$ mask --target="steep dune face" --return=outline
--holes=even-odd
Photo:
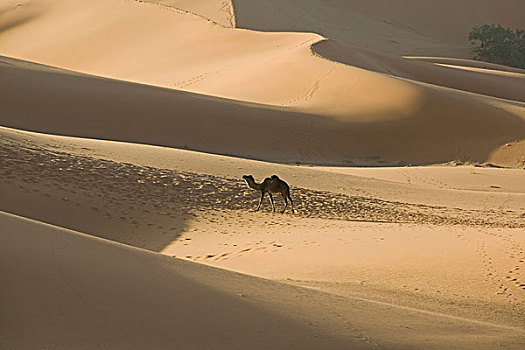
[[[1,53],[7,55],[97,75],[179,89],[190,89],[195,82],[211,77],[225,69],[247,63],[257,64],[288,49],[317,41],[319,36],[312,34],[299,34],[281,33],[263,34],[247,31],[232,30],[202,17],[177,8],[154,3],[129,0],[123,1],[54,1],[44,0],[19,2],[10,0],[0,3],[0,10],[3,14],[0,21],[6,29],[0,33]]]
[[[233,0],[237,27],[268,31],[297,31],[316,32],[328,38],[337,40],[343,43],[401,55],[432,55],[459,57],[471,57],[468,42],[468,33],[473,26],[488,23],[500,23],[506,26],[517,27],[524,25],[522,15],[525,10],[525,4],[519,0],[489,1],[465,0],[461,1],[399,0],[395,1],[385,0],[272,0],[268,1],[248,0]]]
[[[518,27],[523,25],[523,18],[520,14],[525,10],[525,6],[521,0],[487,0],[483,1],[473,0],[463,0],[459,1],[449,0],[437,2],[430,0],[398,0],[394,1],[382,0],[352,0],[348,1],[335,1],[339,3],[350,3],[353,9],[371,16],[378,17],[398,25],[406,25],[409,30],[443,41],[465,45],[467,41],[467,34],[473,26],[488,23],[500,23],[506,26]]]
[[[341,348],[341,342],[325,333],[276,311],[276,305],[263,305],[271,300],[271,293],[257,301],[247,301],[243,294],[253,292],[256,288],[276,291],[276,283],[262,281],[258,286],[256,279],[193,264],[83,235],[75,232],[9,215],[2,212],[0,216],[1,265],[0,274],[4,283],[0,291],[3,302],[0,307],[0,322],[3,332],[0,342],[2,348],[24,348],[47,347],[55,349],[90,349],[102,347],[124,349],[143,349],[153,346],[158,349],[184,348],[189,349],[223,349],[240,348],[263,349],[296,349]]]
[[[247,101],[283,106],[298,107],[318,114],[354,117],[357,111],[370,116],[381,110],[380,120],[391,119],[388,115],[407,114],[418,102],[413,97],[419,93],[412,85],[348,66],[337,65],[312,56],[309,46],[324,39],[318,35],[307,33],[261,33],[230,29],[176,8],[179,2],[155,3],[93,1],[88,4],[80,1],[44,1],[27,1],[18,7],[11,1],[4,2],[5,22],[18,21],[18,25],[11,27],[0,34],[3,54],[92,74]],[[508,92],[524,79],[508,77],[508,86],[497,94],[504,78],[492,77],[494,81],[484,81],[483,85],[495,86],[490,90],[481,88],[474,91],[504,98],[522,99],[520,94]],[[334,48],[318,50],[320,54],[343,63],[388,74],[390,69],[379,70],[349,58],[353,53],[342,47]],[[465,85],[477,85],[476,73],[452,72],[436,84],[463,89]],[[419,74],[397,74],[401,77],[435,83],[433,80]],[[375,60],[381,66],[392,65],[393,59],[376,55]],[[417,63],[403,62],[407,70],[418,70]],[[213,2],[196,2],[207,8],[213,8]],[[35,16],[31,21],[23,22],[29,15]]]
[[[428,60],[403,57],[373,51],[353,46],[347,46],[332,40],[324,40],[312,46],[312,51],[321,56],[334,61],[372,71],[439,86],[505,99],[525,102],[525,89],[521,88],[525,85],[525,71],[508,67],[504,71],[505,67],[465,60],[458,62],[454,60],[437,60],[433,62]]]
[[[387,181],[350,176],[338,168],[329,173],[312,167],[286,166],[156,147],[43,135],[4,129],[0,141],[0,174],[1,210],[131,245],[241,272],[310,285],[344,295],[354,285],[366,280],[358,295],[371,300],[374,288],[393,292],[385,301],[418,308],[408,298],[434,299],[434,304],[415,304],[425,309],[468,318],[522,327],[524,320],[518,316],[523,307],[521,270],[508,271],[520,266],[523,221],[523,170],[463,167],[364,169],[370,175]],[[47,234],[41,225],[15,225],[0,214],[1,275],[9,289],[0,289],[1,298],[12,302],[1,305],[0,320],[14,329],[35,330],[35,337],[20,337],[18,332],[8,332],[10,341],[40,342],[57,332],[51,341],[84,341],[71,334],[80,327],[99,343],[112,343],[123,337],[136,340],[140,347],[149,340],[190,343],[193,326],[213,339],[220,329],[225,344],[248,344],[259,321],[275,324],[280,319],[281,333],[295,337],[295,328],[282,320],[286,315],[343,337],[354,346],[356,331],[384,347],[394,343],[402,347],[423,342],[436,347],[475,348],[492,348],[493,341],[512,343],[516,330],[499,327],[492,332],[475,322],[414,310],[304,290],[199,267],[84,236],[56,228]],[[257,175],[277,173],[291,183],[297,214],[272,214],[266,202],[262,212],[249,212],[257,197],[239,178],[247,170]],[[249,337],[230,339],[228,330],[244,320],[247,313],[253,319],[238,330]],[[245,295],[248,302],[259,306],[256,310],[228,300],[221,291],[234,296]],[[262,337],[257,344],[281,344],[282,337]],[[207,307],[226,317],[208,315],[204,322],[200,316]],[[14,315],[27,308],[26,318],[19,320]],[[63,314],[78,327],[63,325]],[[196,344],[202,348],[211,340],[202,338]],[[263,335],[275,330],[262,324]],[[270,312],[269,319],[260,314],[260,309]],[[514,348],[521,349],[518,335]],[[480,245],[487,256],[480,258]],[[319,341],[330,341],[320,333]],[[140,315],[128,320],[130,312]],[[240,313],[228,313],[228,306]],[[493,260],[487,271],[486,259]],[[441,331],[450,334],[444,340]],[[487,186],[499,184],[498,190]],[[221,327],[210,326],[221,321]]]
[[[512,26],[519,23],[525,6],[522,0],[421,1],[417,0],[267,0],[1,0],[0,13],[0,349],[50,348],[55,349],[296,349],[467,349],[524,348],[524,235],[525,171],[518,169],[496,169],[491,165],[409,167],[404,165],[462,161],[483,162],[525,168],[525,74],[523,70],[449,57],[468,57],[463,33],[473,25],[493,21]],[[265,202],[261,211],[251,212],[260,194],[247,187],[240,176],[249,173],[260,179],[275,173],[290,183],[296,212],[279,215]],[[397,56],[401,54],[447,55],[443,57]]]
[[[3,115],[5,125],[36,130],[77,135],[191,148],[216,153],[224,153],[276,161],[340,163],[351,161],[361,165],[363,157],[378,157],[386,164],[443,162],[455,159],[481,161],[505,143],[522,139],[525,133],[522,89],[515,89],[524,79],[518,72],[516,76],[491,75],[367,53],[364,58],[355,50],[347,51],[345,47],[313,48],[330,59],[314,55],[310,46],[324,39],[313,33],[263,33],[229,28],[176,6],[191,7],[185,2],[90,1],[68,1],[30,0],[19,3],[11,0],[0,3],[2,31],[0,35],[0,53],[96,75],[233,99],[243,103],[220,100],[198,107],[202,97],[123,84],[141,97],[135,102],[122,93],[117,104],[108,97],[121,94],[113,91],[105,95],[93,89],[93,82],[109,87],[112,83],[80,78],[90,92],[84,91],[82,86],[75,86],[66,102],[59,96],[70,88],[73,78],[56,76],[56,89],[43,88],[39,91],[26,82],[33,79],[44,86],[50,77],[47,73],[15,69],[6,75],[14,88],[9,112]],[[197,2],[208,10],[217,9],[217,2]],[[112,127],[99,130],[103,120],[112,120]],[[136,104],[149,105],[148,110],[131,108]],[[30,98],[40,102],[30,106],[23,100]],[[72,117],[65,106],[80,111]],[[46,116],[37,120],[33,116],[40,111]],[[265,105],[244,105],[246,101]],[[128,128],[123,121],[134,120]],[[177,107],[173,101],[186,101]],[[330,57],[346,64],[331,62]],[[13,101],[27,106],[18,108]],[[89,107],[83,104],[92,97]]]
[[[123,349],[143,349],[153,346],[158,349],[226,349],[239,348],[262,349],[361,349],[413,347],[423,344],[430,349],[454,346],[463,349],[490,349],[500,343],[517,348],[523,343],[513,327],[504,327],[434,314],[353,298],[346,298],[221,270],[160,255],[84,235],[76,232],[0,212],[0,275],[4,283],[0,291],[0,297],[10,302],[0,304],[0,324],[4,333],[0,341],[1,348],[32,348],[45,346],[55,349],[88,349],[104,347]]]
[[[329,117],[210,97],[183,92],[81,75],[10,59],[3,59],[4,64],[0,68],[4,83],[0,87],[2,107],[1,123],[6,126],[52,133],[154,144],[282,162],[341,163],[352,161],[358,164],[373,156],[384,164],[440,162],[456,159],[484,161],[500,145],[523,137],[525,121],[501,109],[463,98],[448,90],[423,87],[413,95],[417,102],[408,117],[399,112],[394,117],[376,112],[365,118]]]

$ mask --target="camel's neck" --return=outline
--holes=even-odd
[[[246,181],[249,187],[255,190],[261,190],[261,188],[262,184],[260,184],[256,183],[253,179],[246,179]]]

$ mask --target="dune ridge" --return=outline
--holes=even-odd
[[[226,27],[233,28],[236,26],[234,9],[230,0],[216,1],[218,0],[202,0],[198,1],[186,0],[142,0],[146,2],[158,4],[172,8],[185,10],[211,20],[218,24]]]
[[[452,255],[450,243],[455,234],[446,223],[442,228],[427,227],[422,221],[417,228],[419,238],[412,238],[411,226],[421,218],[423,206],[415,207],[414,221],[403,228],[371,220],[342,222],[325,217],[330,211],[327,206],[336,196],[324,200],[322,192],[299,188],[295,185],[312,178],[318,187],[330,173],[316,173],[314,169],[290,169],[287,176],[282,169],[278,172],[293,184],[292,194],[299,202],[300,217],[277,216],[267,213],[246,213],[255,199],[239,181],[220,173],[241,174],[259,166],[262,173],[269,173],[271,164],[254,164],[250,161],[208,155],[183,157],[192,152],[137,145],[100,144],[98,140],[85,140],[5,130],[2,134],[2,153],[3,165],[1,174],[5,199],[1,209],[83,231],[90,234],[194,261],[324,290],[344,297],[350,288],[355,295],[388,303],[396,302],[414,308],[430,309],[428,303],[414,302],[414,297],[396,290],[392,297],[372,293],[373,283],[360,292],[355,290],[354,283],[343,278],[351,271],[350,278],[372,278],[390,286],[389,278],[398,286],[401,276],[415,276],[414,281],[403,282],[420,288],[434,262],[442,269],[443,263],[433,251],[441,249],[428,240],[436,239],[446,245]],[[457,273],[470,275],[469,280],[477,284],[480,293],[476,302],[457,301],[467,313],[456,316],[519,326],[520,294],[510,279],[498,288],[501,270],[518,263],[520,241],[518,231],[471,221],[470,228],[455,228],[462,234],[454,246],[461,251],[450,263],[461,268]],[[381,237],[397,247],[396,243],[428,249],[420,275],[414,271],[397,276],[388,270],[381,278],[370,276],[370,264],[392,263],[385,251],[398,252],[403,256],[403,250],[377,247],[370,249]],[[445,289],[440,293],[457,293],[467,288],[472,299],[471,288],[457,279],[457,288],[446,292],[455,276],[450,269],[428,282]],[[492,339],[503,339],[519,349],[521,329],[503,331],[498,328]],[[353,196],[357,211],[352,215],[367,215],[379,211],[385,213],[386,202],[375,208]],[[467,338],[459,347],[491,347],[492,340]],[[504,211],[494,215],[493,220],[510,219],[523,226],[523,218]],[[476,241],[483,241],[483,246],[487,270],[477,262]],[[137,166],[148,159],[172,164],[175,170],[147,165]],[[367,261],[367,272],[358,270],[356,262],[349,265],[341,262],[355,255],[355,261]],[[384,348],[390,348],[391,335],[385,335],[386,343],[365,334],[367,338]],[[400,337],[398,344],[421,344],[422,338]],[[484,197],[472,198],[477,202],[494,203],[495,194],[487,193]],[[455,215],[454,210],[439,207],[431,209],[438,215]],[[440,302],[430,308],[448,314],[456,314]],[[490,212],[462,210],[459,216],[472,215],[486,216]],[[482,283],[482,271],[495,276],[493,283]],[[514,260],[500,254],[508,249],[517,250]],[[349,334],[330,323],[326,328],[339,334]],[[374,253],[375,259],[360,257],[356,251]],[[352,239],[354,254],[347,254],[350,247],[342,242]],[[323,294],[318,298],[329,304],[334,301]],[[502,205],[508,205],[510,196],[504,194]],[[349,177],[353,189],[359,178]],[[522,280],[519,269],[511,277]],[[316,242],[322,237],[324,244],[316,249]],[[436,349],[443,346],[442,339],[436,341]],[[312,259],[317,256],[320,264],[315,266]],[[401,208],[406,207],[404,203],[391,203]],[[382,186],[392,189],[392,185],[386,181]],[[429,318],[436,321],[436,314],[428,314]],[[374,331],[377,335],[377,323],[372,322]],[[82,245],[82,251],[95,251]],[[514,334],[517,338],[507,338],[505,334]],[[229,251],[231,243],[239,246]],[[502,252],[493,250],[501,244]],[[143,259],[137,259],[136,264],[144,264]],[[312,294],[304,297],[311,303]],[[396,220],[398,213],[386,221]],[[355,313],[349,313],[356,324]],[[395,264],[399,270],[406,265]],[[216,176],[208,175],[213,168]],[[193,167],[195,173],[184,170]],[[329,265],[330,274],[323,270]],[[117,157],[117,162],[106,158]],[[368,305],[365,313],[371,315]],[[93,324],[99,323],[94,315]],[[432,348],[433,340],[426,344]],[[260,264],[263,255],[266,263]],[[74,261],[67,266],[77,266]]]
[[[313,52],[327,59],[373,71],[438,86],[446,87],[488,96],[496,97],[506,100],[525,102],[525,94],[521,88],[525,83],[525,71],[509,67],[507,72],[501,67],[489,64],[476,64],[476,61],[438,60],[420,60],[416,58],[404,57],[381,53],[355,47],[344,46],[337,42],[330,40],[323,40],[312,45]],[[463,65],[455,65],[450,63],[459,63]]]
[[[220,107],[230,124],[241,125],[238,134],[243,134],[242,144],[230,145],[229,131],[215,125],[211,119],[200,123],[203,127],[191,142],[183,138],[195,124],[181,118],[186,107],[177,110],[178,119],[169,124],[183,127],[179,133],[184,135],[162,136],[167,116],[174,114],[174,108],[159,102],[152,108],[154,124],[163,125],[161,132],[152,125],[143,127],[160,132],[156,140],[134,137],[129,130],[108,131],[106,135],[80,124],[74,130],[60,122],[49,122],[49,132],[148,143],[179,147],[186,145],[196,150],[276,161],[343,164],[364,164],[363,158],[378,156],[385,165],[445,162],[455,160],[485,162],[503,145],[523,139],[525,133],[522,89],[516,89],[523,81],[523,76],[496,76],[492,74],[454,69],[367,52],[364,59],[359,57],[364,51],[343,49],[313,33],[265,33],[228,28],[182,10],[169,10],[179,2],[166,2],[169,6],[131,1],[116,2],[42,1],[2,2],[4,30],[0,34],[1,54],[22,58],[90,74],[174,89],[179,89],[236,100],[222,102]],[[4,125],[38,131],[44,130],[14,114],[24,114],[28,112],[16,111],[4,118]],[[246,102],[258,103],[258,107],[244,109],[243,114],[250,114],[250,122],[239,115],[232,119],[230,106],[247,106]],[[327,57],[340,57],[342,65],[313,55],[311,46],[315,43],[314,50],[322,46]],[[521,166],[521,156],[507,154],[504,165]],[[254,135],[262,124],[272,135]],[[208,9],[217,9],[215,2],[198,3]],[[143,118],[134,112],[133,122],[138,126]],[[88,114],[102,118],[105,112],[98,110]],[[271,145],[263,151],[263,138]],[[216,132],[221,132],[224,138],[216,141]],[[193,103],[188,95],[184,95],[189,107]],[[139,38],[149,38],[137,46]],[[326,145],[325,139],[332,139],[332,145]],[[61,113],[53,111],[54,119]],[[375,65],[368,61],[374,56]],[[35,41],[39,45],[25,45]],[[168,95],[166,91],[156,95]]]
[[[351,172],[274,164],[158,147],[53,136],[3,129],[0,151],[3,158],[0,189],[4,197],[0,210],[165,254],[236,271],[315,288],[339,295],[359,297],[467,318],[523,327],[522,269],[523,225],[524,195],[520,190],[524,175],[522,170],[463,167],[442,167],[438,169],[367,169]],[[249,213],[256,206],[257,196],[242,183],[241,175],[248,172],[258,179],[275,172],[292,184],[292,196],[296,202],[297,215],[272,214],[266,202],[261,213]],[[447,177],[453,178],[461,173],[466,178],[447,189],[440,188]],[[436,170],[442,170],[434,185],[427,185]],[[470,182],[486,190],[464,191]],[[394,182],[396,176],[407,177],[408,185]],[[504,184],[514,180],[514,189]]]
[[[56,348],[106,346],[136,349],[154,345],[159,348],[173,347],[226,349],[235,346],[259,348],[344,348],[398,348],[400,344],[417,344],[422,341],[429,348],[437,348],[446,343],[468,349],[475,338],[478,348],[488,348],[501,340],[502,334],[508,337],[503,341],[508,345],[518,345],[520,341],[509,328],[432,315],[424,316],[426,322],[418,321],[420,329],[416,332],[411,329],[410,315],[420,315],[417,311],[402,309],[356,299],[342,300],[324,293],[224,271],[154,254],[0,212],[2,251],[2,279],[9,282],[10,289],[2,289],[2,296],[10,299],[11,303],[2,305],[1,324],[11,330],[0,341],[3,346],[12,347],[29,346],[36,343]],[[437,327],[445,334],[455,333],[454,343],[425,330]],[[393,315],[387,322],[371,317],[375,313]],[[31,339],[22,335],[15,326],[33,331]],[[351,316],[352,323],[341,327],[338,318]],[[372,329],[378,326],[393,337],[384,338]],[[40,292],[36,295],[27,288],[28,277]],[[407,323],[405,330],[399,328],[396,321],[401,316]],[[333,314],[335,304],[343,308],[337,317]],[[24,310],[26,318],[16,317],[17,310]],[[368,311],[361,310],[365,304]]]
[[[424,349],[521,349],[525,347],[525,95],[523,70],[470,60],[465,34],[474,25],[493,20],[507,26],[521,25],[522,0],[453,1],[383,0],[301,0],[262,1],[242,0],[4,0],[0,2],[0,300],[0,348],[233,349]],[[297,212],[273,213],[267,198],[255,213],[260,193],[247,187],[241,177],[250,173],[259,181],[275,173],[289,184]],[[284,206],[281,196],[274,196],[278,210]]]
[[[80,348],[107,347],[137,349],[154,346],[160,349],[182,346],[189,349],[245,347],[260,348],[318,348],[322,344],[332,348],[341,348],[340,341],[300,322],[278,313],[269,297],[277,285],[254,284],[255,279],[193,264],[87,236],[71,231],[6,214],[0,212],[2,251],[2,280],[8,282],[9,288],[2,288],[2,299],[11,303],[2,303],[0,322],[5,333],[0,340],[1,347],[30,347],[35,344],[61,349],[71,347]],[[258,289],[271,291],[263,299],[270,303],[265,306],[254,293]],[[366,348],[362,341],[356,340],[356,346]],[[24,332],[31,332],[31,337],[24,336]],[[20,310],[24,311],[24,317],[20,317]]]
[[[268,31],[299,31],[314,32],[346,44],[399,55],[413,55],[440,56],[464,58],[471,57],[470,48],[468,44],[468,33],[473,26],[488,23],[498,23],[513,28],[518,28],[524,24],[520,15],[525,9],[523,4],[520,0],[488,1],[464,0],[459,3],[455,1],[443,1],[439,4],[429,1],[407,0],[396,1],[376,0],[331,0],[327,1],[315,0],[274,0],[262,2],[255,0],[231,0],[237,16],[237,27]]]
[[[366,159],[373,156],[378,165],[432,162],[445,162],[456,159],[485,162],[501,144],[521,139],[525,132],[523,120],[495,107],[481,106],[473,103],[464,109],[458,109],[463,102],[457,100],[458,112],[465,115],[458,120],[455,115],[441,115],[442,98],[432,99],[414,111],[418,114],[425,110],[431,113],[428,118],[403,119],[390,121],[362,122],[337,121],[315,115],[187,93],[81,75],[59,73],[56,69],[5,58],[1,69],[6,85],[2,85],[2,101],[5,113],[1,116],[3,125],[31,130],[87,137],[146,143],[282,162],[299,162],[333,164],[354,164],[371,163]],[[510,158],[512,166],[520,166],[519,153]],[[503,147],[502,153],[510,151],[513,147]],[[440,95],[448,96],[450,92],[442,91]],[[268,133],[260,133],[259,130],[272,130]],[[474,122],[476,129],[470,128]]]

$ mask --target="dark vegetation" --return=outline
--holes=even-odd
[[[483,61],[525,69],[525,30],[519,29],[514,30],[506,28],[499,24],[485,24],[483,25],[474,27],[469,34],[469,40],[474,47],[475,59]]]

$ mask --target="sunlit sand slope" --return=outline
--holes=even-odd
[[[325,348],[334,340],[327,333],[359,348],[361,339],[382,348],[416,346],[472,348],[492,348],[496,340],[519,350],[522,330],[473,322],[468,319],[522,326],[522,260],[523,196],[519,170],[491,169],[446,168],[433,180],[461,188],[457,191],[423,181],[433,175],[433,168],[421,173],[416,169],[391,169],[391,174],[377,171],[378,180],[365,178],[371,174],[350,175],[306,167],[287,166],[165,148],[34,134],[2,128],[0,153],[1,209],[115,241],[234,270],[328,290],[339,296],[301,290],[300,294],[264,284],[244,290],[244,277],[229,278],[225,275],[202,274],[168,257],[160,262],[174,262],[175,273],[211,287],[256,303],[257,308],[303,323],[316,325]],[[3,258],[17,260],[0,263],[10,274],[1,279],[8,282],[12,309],[2,310],[8,325],[28,330],[27,324],[8,322],[25,306],[34,316],[23,320],[46,320],[41,338],[62,326],[54,311],[60,310],[79,327],[93,332],[93,342],[101,328],[100,343],[113,343],[116,335],[141,334],[137,347],[150,339],[186,342],[194,317],[207,307],[223,314],[223,307],[243,311],[242,307],[227,303],[221,296],[200,291],[168,272],[164,263],[149,263],[148,253],[130,255],[116,248],[106,254],[94,244],[79,244],[60,238],[60,234],[34,239],[2,223],[2,231],[9,239],[2,238]],[[272,215],[266,202],[262,212],[250,213],[258,196],[241,182],[241,173],[254,173],[257,179],[276,172],[290,183],[298,214]],[[143,318],[125,322],[122,330],[114,318],[127,319],[135,311],[147,318],[148,327],[137,330]],[[460,173],[481,187],[467,189],[473,185],[446,179]],[[459,318],[400,308],[391,303],[463,317]],[[359,313],[350,295],[359,295],[388,303],[358,301]],[[216,322],[215,314],[206,316],[203,333],[215,335],[207,326]],[[33,254],[40,263],[37,268],[20,260]],[[198,295],[199,307],[194,307],[183,292]],[[58,264],[43,265],[41,256],[54,256]],[[222,327],[235,327],[237,312],[230,316]],[[273,338],[271,345],[279,348],[280,336]],[[281,321],[281,332],[288,334],[287,323]],[[451,336],[436,337],[436,328]],[[251,334],[249,323],[239,331]],[[15,331],[9,341],[21,341]],[[407,176],[408,185],[395,178]],[[244,310],[258,321],[259,314]],[[264,338],[258,338],[262,347],[268,344]],[[219,305],[208,303],[206,294]],[[244,338],[231,340],[245,345]],[[128,280],[142,281],[139,287]],[[172,320],[181,312],[184,319]],[[34,272],[40,279],[28,279]],[[36,280],[38,286],[24,284]],[[149,311],[143,311],[140,305],[147,305]],[[36,289],[42,294],[31,296]]]
[[[499,146],[523,137],[525,130],[523,119],[496,107],[466,101],[444,90],[433,96],[420,96],[422,105],[416,105],[411,118],[398,117],[388,120],[378,120],[379,116],[354,120],[331,118],[221,99],[172,90],[73,74],[64,71],[4,58],[0,70],[3,78],[1,86],[2,114],[0,118],[3,125],[44,132],[154,144],[275,161],[350,164],[385,164],[442,162],[458,159],[484,162]],[[512,166],[520,166],[519,152],[511,157]],[[514,147],[503,147],[501,157]]]
[[[352,46],[346,46],[332,40],[324,40],[313,45],[312,50],[317,54],[328,59],[345,64],[366,69],[372,71],[434,85],[456,89],[525,103],[525,71],[516,68],[506,67],[474,61],[464,60],[443,59],[432,62],[429,58],[424,59],[408,57],[403,57],[373,51]],[[523,103],[517,105],[524,106]]]
[[[58,1],[34,0],[25,2],[5,1],[0,9],[5,13],[0,20],[4,30],[0,32],[1,53],[7,55],[98,75],[256,102],[285,106],[295,106],[311,109],[317,113],[350,117],[355,117],[356,111],[375,113],[374,105],[383,105],[382,113],[398,113],[402,105],[409,109],[414,103],[413,87],[409,84],[394,81],[390,78],[326,62],[311,55],[310,46],[323,38],[313,33],[264,33],[231,29],[203,17],[188,11],[193,7],[183,1],[138,2],[129,0],[121,2],[96,0],[88,3],[81,1]],[[390,74],[393,58],[377,55],[356,61],[338,58],[363,55],[360,51],[353,53],[343,46],[335,48],[332,44],[329,50],[322,50],[321,54],[347,64]],[[465,90],[465,86],[478,86],[477,74],[440,69],[448,73],[438,79],[436,84]],[[522,100],[520,93],[508,93],[520,80],[515,77],[502,89],[503,78],[492,77],[494,82],[485,77],[482,86],[492,83],[492,91],[479,87],[473,91],[499,97]],[[194,6],[212,10],[220,7],[218,2],[198,1]],[[400,76],[432,83],[436,80],[420,74],[401,74]],[[422,71],[419,64],[412,68],[406,60],[402,64],[409,71]],[[292,2],[286,6],[301,9],[300,5]],[[340,13],[340,4],[331,9]],[[257,11],[255,16],[262,16],[265,11]],[[362,64],[364,59],[373,61],[366,65]],[[353,91],[358,85],[361,93]],[[392,101],[392,94],[400,101]],[[339,107],[334,112],[334,103]],[[378,65],[386,69],[377,69]]]
[[[235,16],[232,4],[230,0],[154,0],[141,0],[144,2],[152,3],[174,9],[178,9],[190,12],[211,20],[216,23],[231,28],[235,27]]]
[[[391,301],[399,304],[407,296],[425,301],[421,306],[429,310],[443,309],[471,318],[523,325],[523,248],[525,241],[521,232],[525,226],[524,170],[469,167],[337,168],[297,167],[160,147],[45,135],[2,128],[0,143],[0,191],[3,195],[0,209],[100,237],[171,255],[272,278],[291,278],[298,282],[320,282],[316,286],[355,291],[356,284],[369,299],[380,291],[392,297]],[[255,207],[259,195],[244,184],[241,175],[253,173],[257,180],[276,173],[291,184],[296,213],[272,214],[266,201],[261,212],[248,212]],[[282,198],[276,198],[278,207],[282,205]],[[438,303],[427,306],[429,298]],[[449,301],[457,298],[457,304],[451,305]]]
[[[0,8],[0,210],[0,349],[52,348],[181,349],[523,349],[525,345],[525,236],[525,116],[524,71],[455,57],[468,57],[465,35],[472,25],[491,21],[513,26],[521,24],[522,0],[476,1],[357,0],[342,1],[162,0],[2,0]],[[276,173],[290,184],[296,212],[274,213],[266,201],[260,211],[252,212],[260,195],[244,184],[242,174],[252,174],[259,180]],[[434,166],[405,166],[449,162]]]
[[[1,263],[0,274],[4,283],[0,296],[10,302],[1,304],[0,324],[4,332],[0,345],[5,348],[28,348],[45,346],[56,349],[105,347],[139,349],[153,345],[157,348],[215,349],[248,348],[259,349],[370,349],[380,347],[386,349],[426,345],[428,349],[450,346],[463,349],[488,349],[498,344],[517,347],[521,341],[514,329],[427,313],[359,299],[349,299],[198,265],[84,235],[76,232],[2,213],[0,217]]]
[[[3,284],[0,294],[2,298],[0,322],[3,334],[0,340],[0,346],[5,349],[14,348],[92,349],[97,348],[132,349],[156,348],[215,349],[247,348],[260,349],[316,349],[320,347],[339,350],[343,346],[341,341],[310,325],[303,318],[306,313],[290,315],[278,310],[281,292],[289,293],[295,288],[194,264],[84,235],[79,233],[5,214],[0,212],[1,272]],[[372,348],[357,338],[353,342],[359,348]],[[301,290],[295,289],[298,300],[305,298]]]
[[[442,79],[439,67],[423,68],[392,60],[389,64],[396,67],[402,79],[388,75],[388,70],[365,66],[378,72],[333,62],[312,54],[311,45],[323,39],[319,35],[308,33],[262,33],[228,28],[187,11],[159,4],[130,1],[42,1],[2,2],[1,53],[102,76],[266,104],[281,108],[279,112],[267,106],[258,106],[257,110],[236,104],[243,112],[232,113],[226,108],[209,108],[213,115],[194,110],[191,114],[198,116],[188,119],[188,109],[168,96],[169,91],[151,92],[134,101],[116,102],[106,93],[94,92],[99,102],[75,108],[89,115],[84,125],[39,121],[49,129],[35,128],[14,115],[27,112],[8,113],[6,118],[15,118],[17,124],[5,124],[35,130],[169,145],[271,160],[339,163],[346,162],[362,163],[362,157],[380,157],[383,164],[430,163],[457,159],[483,162],[500,147],[507,143],[523,139],[525,108],[521,102],[500,99],[523,100],[521,89],[514,89],[523,79],[519,73],[515,76],[500,76],[441,67],[448,74]],[[93,134],[94,126],[102,115],[105,121],[110,115],[116,130]],[[93,95],[84,91],[81,98],[59,99],[62,107],[46,102],[46,108],[64,108],[66,103],[72,105]],[[140,139],[132,133],[139,133],[137,128],[126,131],[120,116],[146,127],[140,129]],[[208,123],[199,123],[200,129],[187,132],[198,118],[210,119]],[[158,130],[160,125],[170,136],[158,134],[154,141],[151,130]],[[111,93],[127,100],[129,95],[112,87]],[[151,94],[162,97],[171,107],[150,98]],[[172,92],[194,106],[189,95]],[[36,94],[57,94],[47,86]],[[237,140],[228,139],[235,124]],[[59,118],[60,113],[47,111],[51,118]],[[67,90],[67,84],[57,83],[55,87]],[[27,107],[42,110],[43,105],[33,104]],[[347,57],[343,49],[335,49],[335,53]],[[23,93],[25,98],[36,98],[35,94]],[[510,163],[518,164],[521,160],[511,157]],[[175,125],[184,136],[177,138]],[[82,83],[76,82],[76,89],[83,89]],[[81,135],[70,128],[82,128]],[[224,146],[236,142],[235,148]],[[499,99],[479,94],[496,95]],[[472,94],[455,89],[477,92]],[[22,90],[32,88],[19,85]],[[258,141],[257,151],[252,145]],[[131,109],[134,103],[142,105]],[[85,119],[78,114],[74,118]],[[454,88],[445,88],[428,83]]]
[[[232,96],[228,89],[221,93],[212,87],[205,91],[201,86],[202,80],[219,83],[229,81],[243,67],[259,67],[255,70],[265,69],[268,62],[290,51],[296,50],[320,39],[319,35],[308,33],[259,33],[251,31],[231,29],[188,11],[152,2],[143,2],[131,0],[119,1],[96,0],[92,1],[37,0],[15,1],[7,0],[0,3],[0,54],[6,55],[98,75],[168,87]],[[247,86],[238,86],[236,90],[244,90]],[[284,94],[292,94],[297,92],[293,90]]]

